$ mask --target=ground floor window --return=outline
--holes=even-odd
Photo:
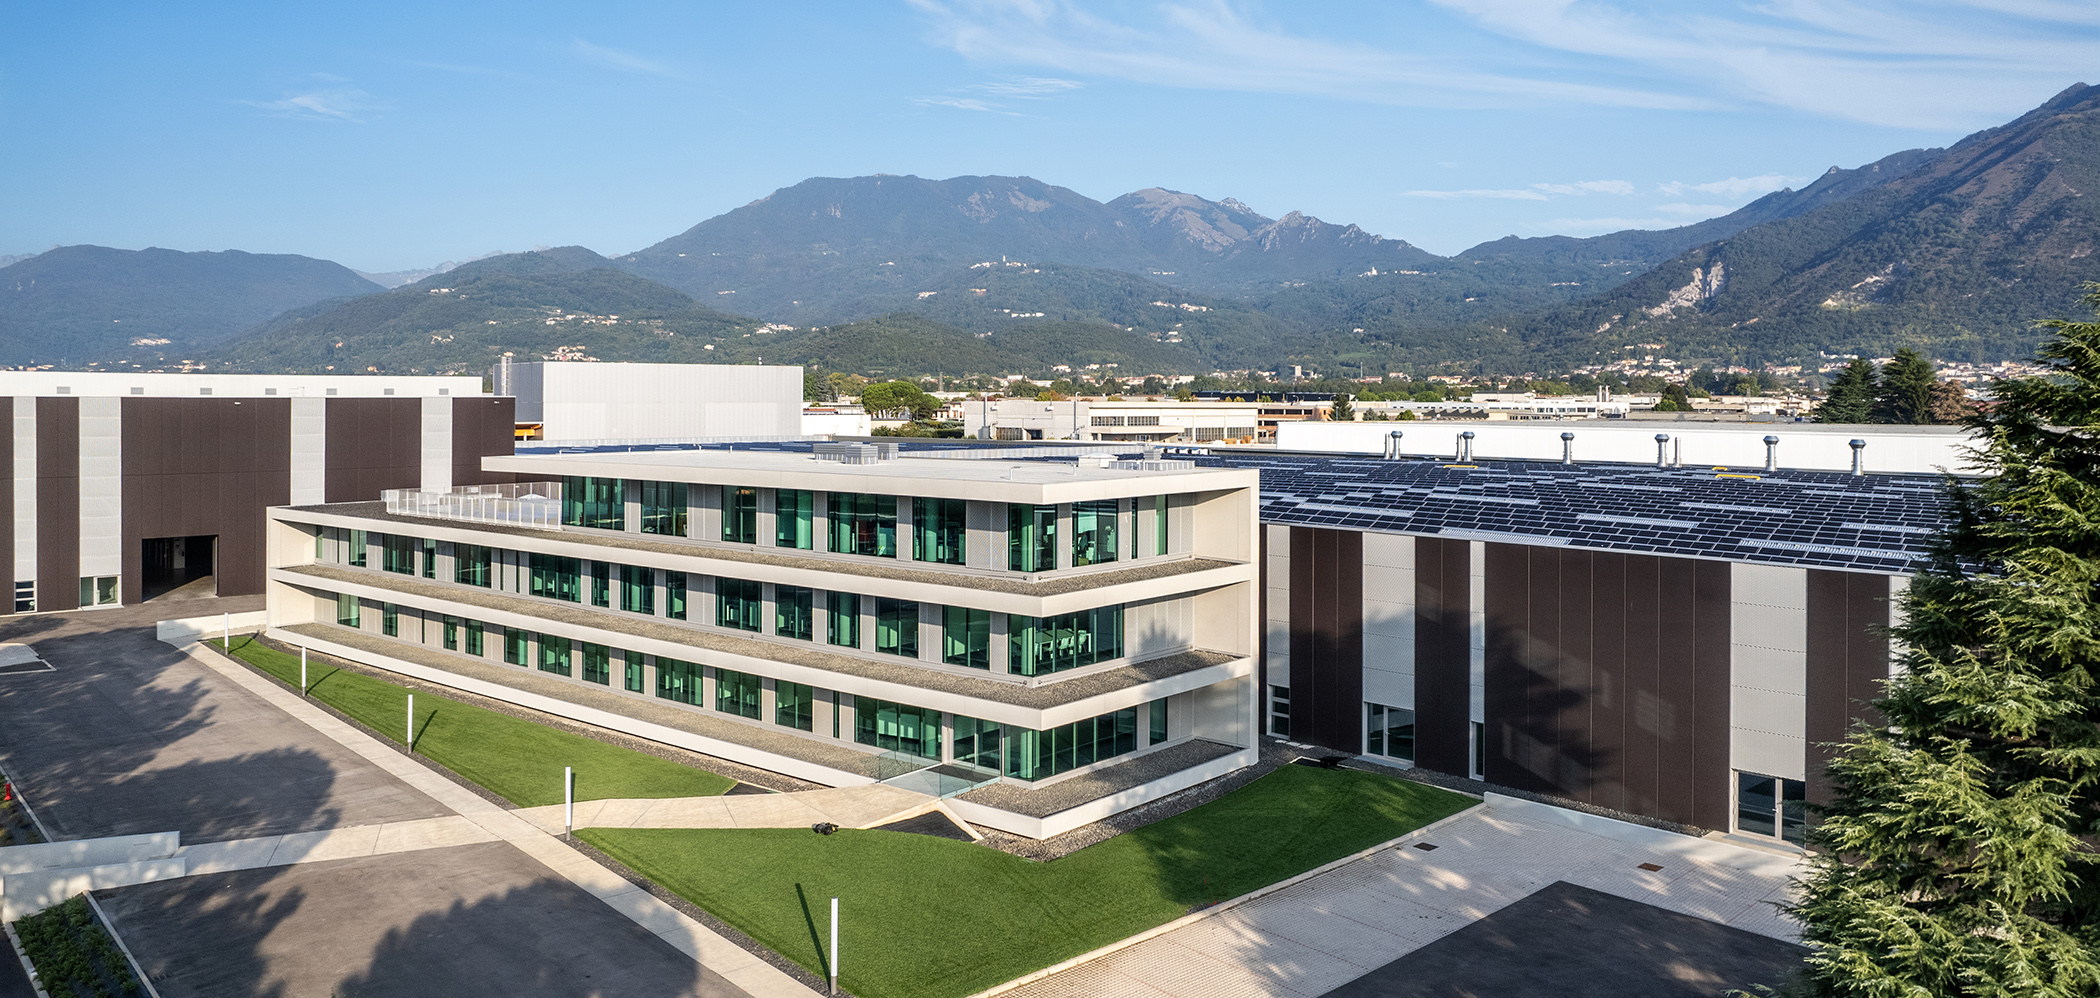
[[[1738,771],[1738,803],[1737,830],[1742,833],[1777,838],[1799,845],[1805,844],[1806,819],[1805,808],[1805,785],[1800,781]]]
[[[342,626],[357,628],[361,627],[361,602],[356,596],[344,594],[337,597],[337,623]]]
[[[84,607],[103,605],[114,605],[118,603],[118,576],[102,576],[98,577],[80,577],[79,606]]]
[[[1138,720],[1140,707],[1132,707],[1046,730],[1007,729],[1004,775],[1023,780],[1039,780],[1134,751],[1138,748]]]
[[[1270,686],[1270,734],[1287,739],[1291,737],[1290,713],[1290,692],[1287,686]]]
[[[1487,742],[1484,722],[1471,722],[1473,755],[1472,768],[1472,776],[1477,779],[1485,779],[1487,752]]]
[[[582,672],[582,678],[586,681],[601,685],[610,685],[610,651],[606,646],[587,642],[579,643]]]
[[[762,681],[755,675],[728,670],[717,669],[715,677],[716,683],[715,708],[723,712],[754,719],[760,718]]]
[[[523,666],[527,665],[528,649],[528,640],[527,633],[518,629],[505,627],[503,635],[504,661],[508,664]]]
[[[926,759],[938,759],[940,752],[941,712],[934,710],[861,697],[856,699],[855,716],[856,720],[855,737],[857,742],[890,750],[903,751]]]
[[[1004,725],[957,714],[953,721],[952,754],[956,762],[975,766],[996,772],[1002,770]]]
[[[697,664],[660,657],[656,659],[657,680],[656,697],[698,707],[702,701],[702,667]]]
[[[776,681],[776,696],[775,723],[805,731],[813,730],[814,689],[810,686],[784,681]]]
[[[572,676],[571,653],[571,645],[568,638],[542,633],[538,637],[539,652],[538,661],[538,670],[565,676]]]
[[[1394,758],[1412,762],[1414,758],[1414,711],[1377,704],[1367,704],[1368,723],[1365,742],[1367,754]]]
[[[644,677],[644,662],[641,653],[627,652],[624,655],[624,689],[629,692],[638,693],[645,692]]]

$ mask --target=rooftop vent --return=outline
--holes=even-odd
[[[818,442],[813,446],[813,459],[854,465],[871,464],[896,459],[899,445],[890,443],[877,444],[853,442]]]

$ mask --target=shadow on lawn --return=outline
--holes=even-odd
[[[830,971],[827,952],[810,908],[804,885],[798,882],[795,887],[812,947],[819,965],[819,974],[828,978]]]

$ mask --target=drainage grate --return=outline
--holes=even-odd
[[[1414,848],[1425,851],[1433,851],[1439,848],[1437,845],[1425,842],[1414,843]]]
[[[1649,872],[1660,872],[1664,867],[1654,863],[1642,863],[1637,866],[1637,869]]]

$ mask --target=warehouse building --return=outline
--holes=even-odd
[[[271,635],[314,649],[825,785],[889,782],[943,796],[965,821],[1033,837],[1052,836],[1252,764],[1258,748],[1257,474],[1169,461],[1047,463],[951,453],[898,456],[894,446],[826,444],[797,449],[658,449],[489,457],[482,466],[514,482],[474,489],[388,491],[381,502],[305,503],[270,510],[269,626]]]
[[[730,439],[757,440],[801,438],[802,429],[803,369],[797,366],[567,362],[514,363],[505,357],[491,372],[496,394],[515,397],[516,438],[538,447],[701,442]]]
[[[0,436],[11,484],[0,490],[0,524],[0,562],[13,565],[13,613],[137,603],[178,589],[182,595],[258,595],[264,591],[264,511],[274,505],[377,498],[383,488],[446,487],[501,479],[481,471],[483,456],[511,453],[511,403],[482,393],[480,378],[135,374],[35,371],[0,373],[0,390],[12,412],[13,433]]]

